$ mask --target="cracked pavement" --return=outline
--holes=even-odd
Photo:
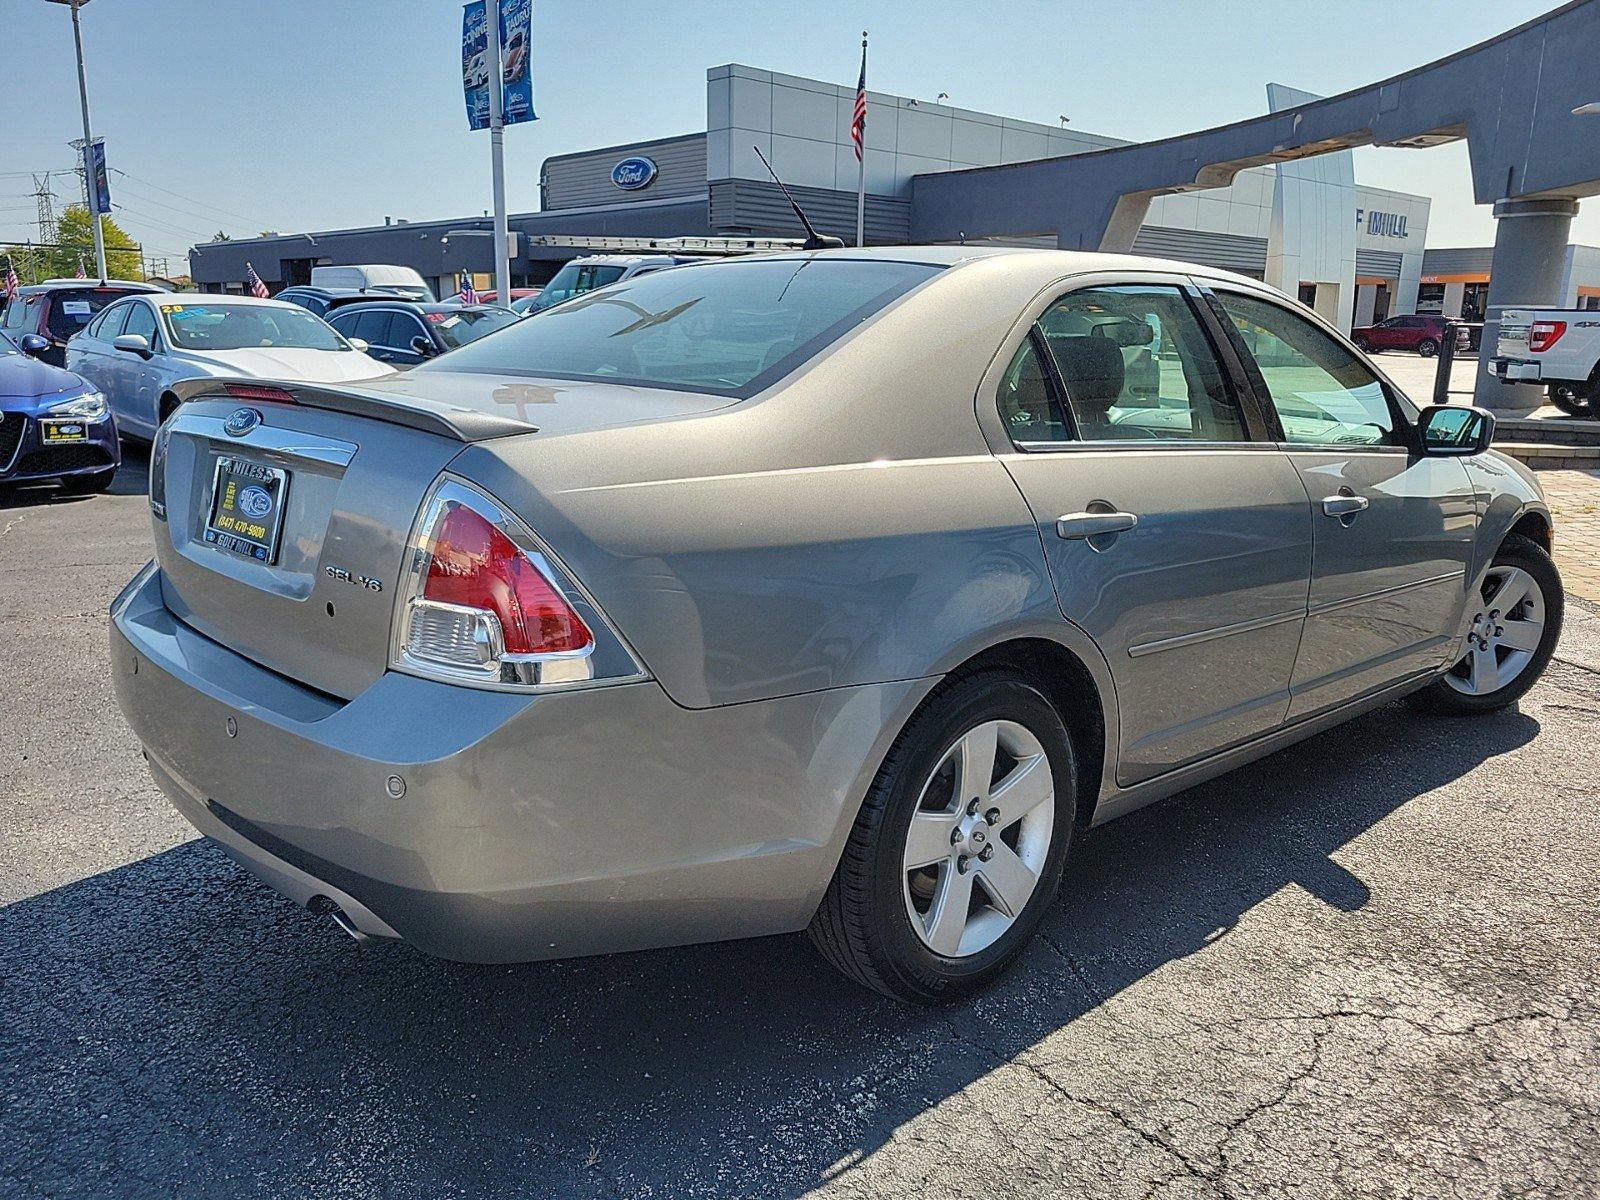
[[[463,966],[427,959],[401,945],[360,949],[327,923],[279,899],[193,835],[150,784],[106,682],[104,607],[149,551],[139,462],[132,462],[111,497],[56,503],[0,497],[0,656],[8,665],[0,801],[0,1195],[21,1200],[66,1197],[1033,1197],[1575,1197],[1600,1195],[1600,788],[1600,620],[1574,605],[1558,662],[1518,710],[1479,720],[1424,718],[1397,704],[1081,838],[1058,904],[1017,970],[984,997],[943,1011],[905,1010],[836,978],[799,936],[522,967]]]

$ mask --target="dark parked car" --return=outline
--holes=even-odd
[[[1434,357],[1443,345],[1449,320],[1438,314],[1410,314],[1392,317],[1371,326],[1353,329],[1351,338],[1359,348],[1370,353],[1393,349],[1414,351],[1424,357]],[[1481,327],[1455,322],[1458,331],[1457,349],[1475,349]]]
[[[121,459],[118,436],[106,399],[78,375],[33,358],[49,346],[43,335],[29,332],[11,340],[0,334],[0,484],[56,481],[68,492],[83,493],[103,491],[111,483]]]
[[[464,306],[459,304],[369,300],[340,306],[325,318],[343,336],[365,342],[372,357],[400,366],[416,365],[518,321],[518,314],[508,309],[488,305]]]
[[[283,289],[272,298],[304,307],[315,315],[325,317],[330,310],[343,304],[373,299],[373,292],[354,289],[316,287],[305,285],[296,285]]]
[[[66,342],[85,327],[101,309],[126,295],[162,292],[160,288],[140,282],[112,280],[102,282],[82,279],[55,279],[19,288],[0,316],[0,332],[16,343],[24,335],[32,334],[44,338],[47,344],[36,356],[53,366],[64,367]]]

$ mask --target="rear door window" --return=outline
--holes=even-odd
[[[1084,289],[1067,294],[1044,312],[1037,323],[1066,391],[1066,401],[1079,439],[1087,441],[1246,441],[1249,434],[1222,366],[1191,304],[1178,287],[1170,285],[1128,285]]]
[[[92,322],[87,331],[91,336],[104,341],[112,341],[123,332],[125,323],[133,306],[132,301],[108,307]]]

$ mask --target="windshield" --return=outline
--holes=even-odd
[[[748,396],[784,374],[887,304],[941,270],[935,266],[880,260],[789,258],[734,261],[640,275],[608,289],[521,319],[497,335],[420,368],[606,381]]]
[[[455,349],[476,340],[493,331],[515,323],[519,319],[515,313],[505,309],[465,309],[458,312],[430,313],[428,319],[448,348]]]
[[[65,288],[52,290],[49,294],[51,302],[47,322],[48,332],[59,341],[65,341],[83,329],[100,310],[131,292],[100,288]]]
[[[300,308],[238,304],[164,304],[160,305],[172,342],[180,348],[203,351],[222,351],[249,348],[293,348],[336,351],[349,349],[348,344],[321,319]]]
[[[624,266],[592,263],[580,264],[577,260],[564,265],[543,289],[535,300],[534,308],[538,310],[549,308],[573,297],[615,282],[621,278],[625,270]]]

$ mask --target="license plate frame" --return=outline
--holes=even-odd
[[[88,424],[80,418],[41,418],[39,422],[41,444],[49,446],[83,444],[89,440]]]
[[[206,543],[231,554],[268,566],[276,565],[291,478],[290,470],[236,455],[219,455],[214,468],[211,494],[202,535]]]

